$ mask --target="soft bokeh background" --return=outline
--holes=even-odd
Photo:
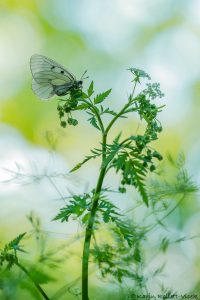
[[[78,175],[63,176],[76,163],[80,161],[99,140],[98,132],[86,123],[86,116],[79,114],[79,127],[73,128],[61,129],[56,110],[56,100],[44,102],[37,100],[31,89],[31,76],[29,66],[30,56],[35,53],[43,54],[56,60],[67,67],[79,78],[87,68],[90,79],[83,83],[87,87],[92,78],[95,83],[95,90],[99,92],[113,87],[110,104],[114,109],[118,109],[124,102],[130,87],[130,74],[125,70],[129,67],[139,67],[151,75],[153,81],[160,82],[162,91],[166,94],[163,102],[167,105],[160,117],[164,130],[157,148],[164,156],[168,151],[174,155],[181,151],[185,152],[187,159],[187,169],[197,183],[200,178],[200,141],[199,137],[200,119],[200,103],[199,99],[200,89],[200,1],[176,0],[83,0],[46,0],[36,1],[0,0],[0,168],[0,181],[16,177],[13,181],[0,185],[0,200],[1,236],[3,241],[9,240],[29,226],[25,217],[32,209],[41,217],[46,231],[59,233],[51,235],[58,244],[63,238],[62,234],[75,234],[79,228],[76,223],[62,224],[50,222],[64,202],[60,199],[71,191],[84,191],[95,184],[98,171],[98,162],[90,163],[88,167],[81,169]],[[199,265],[200,259],[197,242],[190,241],[182,250],[171,252],[168,259],[168,275],[166,283],[181,292],[188,292],[197,284],[200,272],[194,265]],[[183,207],[186,211],[192,206],[196,212],[185,218],[181,232],[199,234],[199,205],[198,200],[196,204],[190,202]],[[134,134],[138,121],[133,118],[123,123],[113,130],[113,136],[120,130]],[[33,180],[46,174],[52,179],[45,178],[37,183]],[[127,199],[119,205],[125,209],[129,204]],[[4,169],[19,171],[18,176]],[[111,176],[108,183],[116,183]],[[176,263],[173,274],[169,272]],[[77,263],[77,275],[79,271],[79,259]],[[56,143],[56,151],[51,150]]]

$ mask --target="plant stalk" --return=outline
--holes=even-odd
[[[26,268],[23,266],[18,262],[14,263],[25,273],[34,284],[37,289],[41,295],[42,295],[45,300],[50,300],[50,299],[41,287],[32,277]]]
[[[98,204],[103,182],[105,175],[107,166],[105,166],[101,168],[101,169],[97,183],[97,184],[93,199],[91,211],[86,229],[85,236],[83,251],[82,262],[82,300],[89,300],[88,289],[88,273],[89,265],[90,247],[91,237],[93,233],[93,230],[96,212],[97,212]],[[102,162],[105,160],[106,156],[106,143],[107,135],[103,133],[102,140]]]

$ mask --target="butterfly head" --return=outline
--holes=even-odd
[[[80,80],[76,81],[74,86],[76,90],[77,89],[81,89],[83,84],[83,79],[85,79],[89,77],[84,77],[84,75],[85,75],[87,71],[85,71],[81,77]]]
[[[74,85],[75,89],[79,89],[82,88],[83,81],[81,80],[75,82],[75,87]]]

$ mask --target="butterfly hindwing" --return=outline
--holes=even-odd
[[[33,78],[32,81],[32,89],[33,91],[36,95],[37,96],[41,99],[48,99],[55,95],[54,89],[52,85],[48,83],[49,84],[45,83],[46,84],[42,83],[39,83],[41,84],[37,83]]]

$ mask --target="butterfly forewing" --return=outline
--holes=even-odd
[[[55,61],[42,55],[36,54],[35,54],[31,56],[30,63],[32,74],[34,78],[34,74],[41,71],[48,71],[61,74],[65,76],[71,80],[76,80],[76,78],[65,68],[61,65]]]
[[[30,60],[30,66],[33,78],[32,87],[34,92],[39,98],[44,99],[48,99],[55,95],[55,94],[61,96],[66,95],[71,88],[77,83],[76,78],[66,69],[61,65],[53,60],[46,57],[42,55],[34,54]]]

